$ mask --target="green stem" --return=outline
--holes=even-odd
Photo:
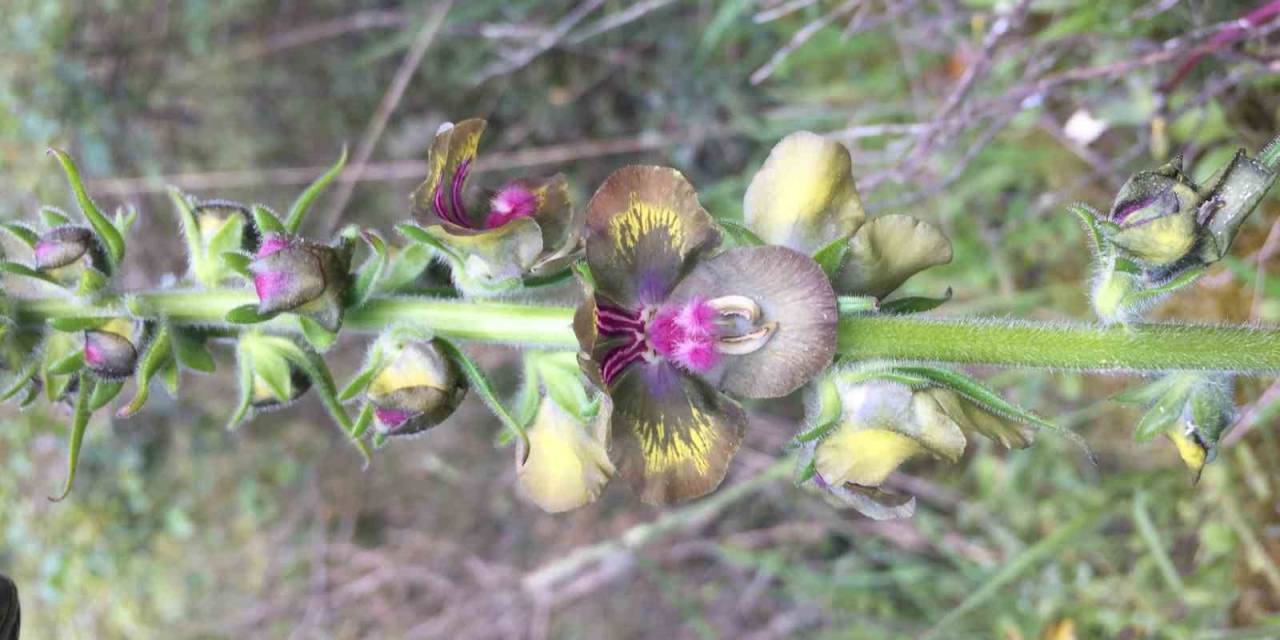
[[[933,361],[962,364],[1104,371],[1217,370],[1252,375],[1280,374],[1280,329],[1227,326],[1160,324],[1117,326],[1031,322],[999,319],[956,319],[849,313],[842,315],[838,335],[838,350],[843,358]],[[451,339],[518,344],[563,349],[576,349],[577,342],[571,327],[573,308],[409,297],[375,298],[348,313],[344,330],[374,334],[394,325],[419,327]],[[12,299],[18,322],[36,325],[56,318],[119,316],[128,313],[141,317],[166,318],[170,323],[227,326],[223,318],[228,310],[254,302],[254,294],[247,290],[217,290],[200,292],[180,291],[150,292],[88,304],[68,298]],[[297,322],[286,314],[264,325],[270,330],[297,331]]]

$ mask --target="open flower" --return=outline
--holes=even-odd
[[[856,368],[832,373],[815,386],[814,401],[810,403],[809,427],[800,439],[803,464],[812,464],[812,485],[839,503],[857,509],[872,518],[889,518],[910,515],[912,500],[880,490],[889,476],[908,460],[925,455],[955,463],[964,452],[970,435],[981,435],[1012,449],[1030,446],[1034,434],[1028,426],[997,416],[951,389],[927,384],[915,387],[902,382],[877,379]]]
[[[794,391],[831,363],[835,349],[836,307],[834,293],[823,271],[811,258],[788,248],[768,246],[733,249],[708,258],[720,240],[709,214],[699,205],[694,188],[675,169],[653,166],[629,166],[612,173],[588,204],[586,258],[596,285],[574,319],[585,371],[607,391],[613,402],[612,435],[617,466],[643,500],[660,505],[705,495],[720,484],[743,436],[747,420],[741,406],[717,390],[747,397],[777,397]]]
[[[265,315],[288,311],[307,316],[330,332],[336,332],[341,326],[346,292],[350,286],[350,272],[351,250],[346,246],[334,247],[317,243],[296,236],[271,233],[264,237],[254,260],[249,266],[259,300],[258,313]]]
[[[847,149],[838,143],[811,132],[801,131],[787,136],[776,145],[748,187],[744,200],[744,223],[766,242],[784,245],[811,255],[836,242],[844,242],[843,253],[832,279],[836,291],[842,294],[884,297],[896,289],[911,276],[929,267],[948,263],[952,258],[951,244],[944,234],[933,224],[904,215],[887,215],[867,220],[857,190]]]
[[[136,323],[126,318],[116,318],[97,328],[85,331],[83,356],[86,367],[99,378],[115,380],[130,376],[134,371],[138,356],[138,351],[134,343],[136,336]]]
[[[572,212],[563,175],[537,179],[518,179],[507,182],[477,203],[468,203],[467,180],[473,168],[480,137],[487,125],[483,119],[470,119],[454,124],[446,123],[437,134],[428,158],[428,175],[413,195],[414,213],[421,218],[438,220],[439,224],[428,227],[427,232],[451,251],[455,278],[465,293],[476,295],[485,295],[518,286],[521,275],[554,272],[568,265],[580,247],[582,220]]]
[[[421,432],[438,424],[450,416],[465,397],[467,390],[466,381],[455,362],[444,354],[433,340],[405,340],[391,334],[372,348],[378,350],[379,366],[366,391],[366,397],[374,409],[375,425],[379,432],[392,436],[408,435]]]
[[[616,469],[609,459],[607,450],[611,403],[604,397],[595,415],[588,419],[562,407],[549,394],[543,396],[528,431],[527,448],[522,441],[516,453],[518,479],[525,492],[534,503],[548,513],[559,513],[580,507],[595,501]]]

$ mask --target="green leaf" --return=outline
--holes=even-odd
[[[880,309],[886,313],[901,314],[919,313],[933,310],[951,300],[953,293],[952,289],[948,287],[942,297],[934,298],[918,296],[900,298],[882,303]]]
[[[726,220],[716,220],[719,226],[724,235],[734,247],[744,247],[761,246],[765,244],[755,233],[745,226],[740,223]]]
[[[86,330],[95,329],[108,322],[110,318],[90,317],[81,317],[75,318],[65,317],[53,319],[49,321],[49,326],[55,330],[70,333],[78,333]]]
[[[89,412],[97,411],[105,406],[117,397],[124,385],[125,380],[99,380],[94,389],[89,405]]]
[[[6,402],[17,394],[31,382],[38,372],[39,368],[39,363],[33,358],[24,362],[23,367],[19,370],[6,388],[0,394],[0,402]],[[32,385],[33,390],[36,385]]]
[[[8,273],[41,281],[55,286],[62,287],[61,283],[51,276],[21,264],[12,262],[0,262],[0,272]]]
[[[135,394],[131,401],[117,412],[116,416],[120,418],[126,418],[131,416],[141,409],[149,397],[151,380],[165,365],[173,360],[173,353],[170,327],[162,324],[148,344],[146,350],[140,359],[135,376],[136,387]]]
[[[287,231],[275,213],[265,206],[256,204],[251,206],[251,213],[255,223],[261,235],[273,234],[286,235]]]
[[[348,154],[345,144],[338,160],[330,169],[311,184],[300,194],[290,208],[284,226],[291,233],[297,233],[310,207],[314,201],[323,191],[341,172],[345,166]]]
[[[254,260],[252,257],[236,251],[225,251],[218,254],[224,268],[248,278],[252,278],[252,274],[249,268],[250,263]]]
[[[451,342],[442,339],[437,341],[444,353],[457,364],[479,396],[505,427],[509,430],[527,446],[528,442],[523,426],[508,412],[499,399],[488,377],[479,369],[475,363]]]
[[[33,249],[39,240],[39,234],[28,226],[21,223],[1,223],[0,228],[19,241]]]
[[[46,205],[41,207],[39,214],[46,226],[52,228],[71,224],[70,216],[60,209],[56,207]]]
[[[54,155],[61,166],[74,192],[78,204],[86,219],[106,248],[110,265],[114,269],[122,260],[125,254],[125,241],[119,230],[101,211],[86,192],[78,169],[73,161],[67,153],[58,149],[50,149],[50,153]]]
[[[89,400],[94,391],[95,379],[83,371],[79,378],[79,388],[72,422],[67,475],[62,492],[57,496],[49,497],[50,501],[57,502],[63,500],[69,493],[73,485],[78,464],[78,459],[83,440],[91,413],[89,409]]]
[[[816,252],[813,257],[822,269],[829,279],[834,278],[840,267],[849,248],[849,240],[846,238],[840,238],[830,243]]]
[[[83,351],[76,351],[63,357],[52,364],[46,370],[48,375],[53,375],[58,376],[71,374],[81,370],[84,366],[84,360]]]
[[[211,373],[215,371],[216,363],[207,348],[204,336],[198,335],[193,332],[181,329],[172,331],[173,352],[179,364],[189,369],[205,373]]]
[[[309,317],[299,315],[298,321],[304,336],[314,349],[322,353],[328,350],[336,340],[338,333],[330,331]]]
[[[463,261],[462,257],[451,248],[444,244],[434,237],[426,230],[413,224],[403,223],[396,226],[396,230],[407,239],[433,249],[443,257],[448,260],[455,269],[461,268]]]
[[[387,264],[388,253],[386,245],[382,238],[374,231],[366,230],[360,234],[373,253],[360,268],[353,285],[351,297],[351,306],[359,306],[364,304],[372,295],[380,278],[384,271]]]
[[[1124,296],[1124,305],[1133,305],[1145,303],[1162,297],[1175,291],[1193,284],[1208,271],[1208,265],[1198,265],[1183,270],[1165,282],[1157,286],[1132,292]]]
[[[276,314],[260,314],[256,304],[247,304],[236,307],[227,312],[224,318],[227,322],[234,324],[255,324],[267,321],[275,317]]]

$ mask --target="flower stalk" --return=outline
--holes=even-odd
[[[935,318],[842,312],[838,330],[838,354],[843,358],[935,361],[958,364],[1111,372],[1151,372],[1171,370],[1231,371],[1242,375],[1263,376],[1280,374],[1280,328],[1178,324],[1099,325],[1038,322],[985,318]],[[343,331],[374,335],[393,325],[417,327],[451,339],[569,349],[578,347],[571,327],[573,308],[564,307],[396,296],[375,298],[349,311]],[[113,317],[128,313],[145,320],[166,320],[172,324],[234,328],[222,320],[229,310],[254,301],[253,291],[226,289],[207,291],[169,291],[141,292],[89,304],[65,297],[10,299],[18,323],[36,327],[61,318]],[[282,317],[255,326],[260,329],[288,334],[299,330],[295,320]]]

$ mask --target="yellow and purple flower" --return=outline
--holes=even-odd
[[[613,401],[612,430],[616,465],[643,500],[660,505],[705,495],[719,485],[742,439],[747,421],[741,406],[722,392],[750,398],[777,397],[793,392],[826,367],[834,357],[837,314],[834,291],[818,264],[802,253],[781,246],[740,247],[712,256],[720,240],[711,217],[700,205],[693,187],[673,168],[631,165],[612,173],[587,205],[586,257],[595,286],[575,318],[584,371],[605,390]]]
[[[448,249],[455,279],[464,292],[473,295],[488,295],[518,286],[522,275],[551,273],[564,268],[574,259],[581,245],[582,220],[572,210],[564,177],[560,175],[537,179],[515,179],[506,183],[480,202],[468,202],[467,181],[473,170],[480,137],[487,125],[483,119],[471,119],[444,125],[437,134],[428,158],[428,175],[413,195],[414,213],[422,219],[439,221],[425,230]]]

